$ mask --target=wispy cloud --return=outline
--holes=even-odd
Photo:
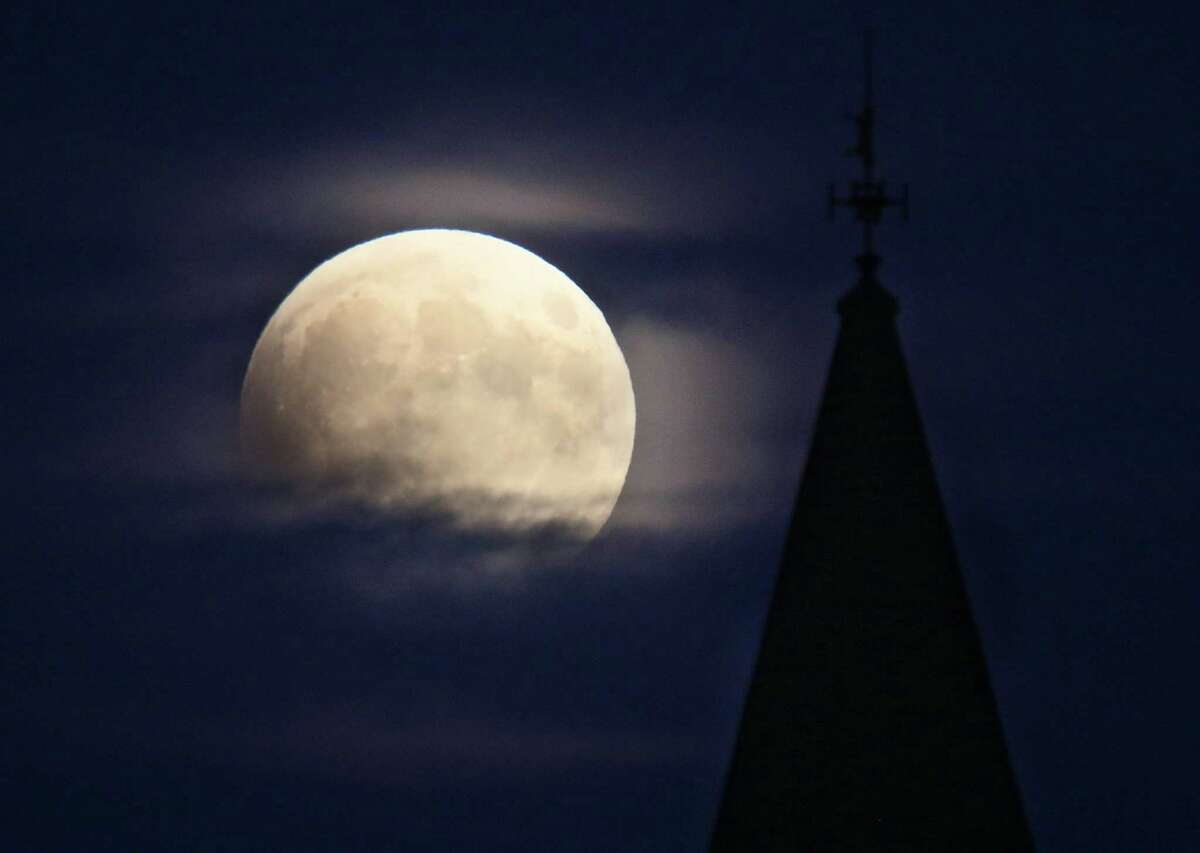
[[[781,330],[771,308],[746,297],[738,258],[712,251],[726,237],[754,227],[758,179],[743,171],[756,157],[727,158],[730,136],[668,132],[595,118],[577,121],[568,134],[496,115],[465,128],[450,118],[432,118],[423,125],[335,139],[308,139],[274,152],[241,152],[219,163],[202,157],[178,165],[186,179],[156,226],[167,236],[133,296],[107,307],[110,327],[172,327],[194,341],[178,364],[160,363],[158,375],[168,379],[127,402],[130,414],[59,463],[74,474],[107,478],[176,495],[161,506],[173,530],[259,529],[292,530],[326,523],[360,525],[338,507],[304,507],[251,487],[239,467],[237,394],[255,334],[269,305],[302,275],[313,250],[408,227],[447,225],[484,230],[523,230],[585,248],[596,275],[620,278],[621,304],[608,317],[628,362],[637,400],[637,432],[629,477],[604,536],[620,542],[683,541],[752,522],[779,511],[790,499],[802,436],[790,435],[782,447],[777,424],[790,418],[819,371],[791,359],[781,373],[779,339],[795,340],[797,329]],[[366,600],[393,600],[417,587],[442,584],[459,590],[517,576],[546,555],[504,536],[475,538],[447,547],[452,531],[420,517],[437,534],[423,539],[371,535],[364,549],[336,561],[340,578]],[[646,246],[665,234],[687,236],[728,267],[701,273],[665,272],[657,259],[606,256],[619,235]],[[751,136],[740,135],[738,145],[768,160],[780,153]]]
[[[730,526],[764,511],[762,483],[771,479],[771,450],[760,428],[773,405],[766,367],[744,349],[704,331],[638,318],[629,322],[620,332],[639,403],[638,437],[629,478],[613,523],[618,526],[678,531]]]
[[[285,766],[315,774],[402,782],[425,778],[431,773],[458,779],[465,773],[483,773],[519,777],[578,768],[649,767],[694,759],[703,752],[701,743],[675,733],[546,727],[498,719],[474,718],[461,712],[421,717],[417,722],[397,720],[396,715],[352,706],[337,706],[303,711],[284,721],[273,720],[257,729],[239,720],[228,726],[210,725],[207,738],[227,760]]]
[[[463,225],[486,230],[501,228],[563,228],[589,231],[642,230],[663,220],[646,199],[626,198],[610,190],[565,185],[537,177],[515,178],[495,170],[409,165],[369,164],[369,158],[352,154],[332,164],[303,166],[281,174],[266,176],[260,183],[236,191],[234,203],[241,213],[257,222],[269,222],[282,229],[317,230],[329,222],[369,233],[395,227],[395,223]]]
[[[191,185],[177,200],[176,219],[209,228],[250,228],[277,234],[308,235],[358,233],[365,237],[413,227],[446,226],[485,230],[549,230],[575,232],[709,235],[752,228],[754,216],[762,214],[758,179],[750,172],[766,161],[788,162],[778,143],[737,128],[724,135],[710,126],[690,132],[686,127],[655,128],[610,117],[587,116],[553,123],[538,120],[535,112],[516,121],[509,110],[484,110],[468,126],[451,114],[433,115],[419,125],[374,128],[368,133],[331,139],[309,138],[287,148],[213,162],[208,155],[198,156]],[[727,152],[735,143],[744,156],[731,161]]]
[[[687,301],[688,311],[641,313],[624,319],[616,329],[629,365],[638,402],[638,435],[626,489],[610,523],[619,529],[640,530],[685,537],[725,530],[782,512],[790,503],[824,366],[832,323],[818,291],[799,294],[785,311],[743,293],[735,275],[709,275],[684,279],[647,282],[650,303]]]
[[[804,423],[808,405],[815,402],[820,359],[805,363],[794,358],[795,317],[774,318],[727,279],[712,277],[702,281],[647,281],[643,288],[652,306],[658,293],[691,292],[695,315],[665,319],[653,309],[612,320],[630,370],[637,402],[637,425],[634,452],[626,484],[603,536],[609,563],[626,559],[630,549],[673,547],[782,513],[789,503],[799,464],[803,434],[779,433],[780,421]],[[320,501],[255,487],[239,464],[237,387],[251,341],[212,341],[178,365],[173,384],[153,389],[109,432],[57,462],[61,471],[171,494],[154,511],[175,532],[276,531],[285,538],[328,527],[342,550],[321,559],[340,586],[361,601],[382,605],[433,589],[474,597],[502,585],[516,589],[545,571],[578,571],[594,562],[588,554],[577,560],[579,544],[553,530],[498,531],[477,535],[462,531],[431,507],[408,513],[403,523],[374,520],[335,501]],[[796,316],[815,326],[802,307]]]

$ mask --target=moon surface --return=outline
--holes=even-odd
[[[296,286],[272,316],[253,351],[241,393],[241,435],[244,455],[258,475],[322,503],[350,503],[386,515],[437,515],[459,529],[519,533],[547,527],[587,541],[605,524],[623,487],[634,442],[635,406],[629,370],[601,310],[565,274],[527,250],[492,236],[457,230],[417,230],[393,234],[352,247],[320,265]]]

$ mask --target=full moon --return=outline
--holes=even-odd
[[[461,530],[516,533],[553,528],[581,541],[592,538],[606,522],[623,487],[634,442],[635,406],[629,370],[602,312],[565,274],[527,250],[495,237],[458,230],[414,230],[382,237],[353,247],[321,264],[297,285],[271,317],[252,354],[241,392],[241,437],[244,457],[259,476],[323,503],[350,504],[387,516],[435,515]]]

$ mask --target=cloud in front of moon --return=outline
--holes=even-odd
[[[521,247],[487,235],[455,230],[418,230],[386,236],[354,247],[321,264],[290,293],[269,321],[253,352],[241,394],[241,430],[244,455],[258,475],[316,503],[352,504],[386,516],[440,516],[462,530],[509,533],[554,528],[586,540],[603,527],[622,489],[633,447],[635,412],[630,376],[623,355],[599,308],[561,271]]]

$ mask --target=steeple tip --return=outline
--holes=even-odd
[[[889,321],[899,313],[898,300],[880,284],[876,272],[883,260],[873,252],[864,252],[855,257],[860,273],[858,281],[837,303],[838,312],[844,320],[871,319]]]

